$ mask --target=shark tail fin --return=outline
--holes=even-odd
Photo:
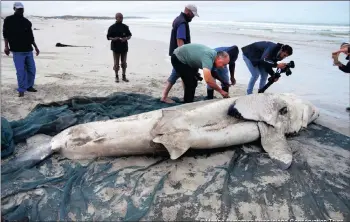
[[[15,161],[20,162],[30,161],[39,162],[50,156],[53,152],[51,145],[51,141],[52,137],[44,134],[37,134],[27,139],[26,144],[27,142],[28,149],[27,151],[16,158]]]

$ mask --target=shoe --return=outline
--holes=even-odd
[[[18,97],[23,97],[24,96],[24,92],[19,92]]]
[[[130,82],[128,81],[130,80],[126,79],[126,76],[123,76],[122,80],[126,82]]]
[[[350,112],[350,107],[348,107],[347,106],[346,111]]]
[[[35,88],[31,87],[26,90],[29,92],[37,92],[37,90]]]
[[[116,83],[119,83],[119,77],[116,77],[115,80]]]

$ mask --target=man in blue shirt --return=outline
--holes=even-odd
[[[172,56],[173,53],[176,48],[182,46],[182,45],[191,43],[191,38],[189,24],[195,16],[199,16],[197,12],[197,7],[194,5],[188,4],[190,5],[186,5],[184,12],[181,12],[179,16],[175,18],[172,25],[172,29],[169,48],[169,56]],[[174,103],[174,101],[169,98],[168,99],[168,94],[172,87],[180,76],[176,73],[175,69],[173,68],[170,76],[168,80],[162,96],[161,101],[167,103]]]
[[[230,57],[229,68],[225,67],[220,69],[214,67],[212,70],[212,76],[216,79],[218,79],[221,83],[222,89],[227,92],[229,92],[229,88],[232,84],[232,86],[236,84],[236,81],[234,76],[235,68],[235,63],[237,59],[239,52],[239,48],[235,45],[234,45],[230,47],[219,47],[214,49],[218,52],[220,51],[224,51],[228,53]],[[207,87],[207,98],[209,99],[213,99],[214,95],[214,91],[208,84]],[[230,71],[230,76],[229,74]]]
[[[289,56],[292,55],[293,51],[292,47],[278,43],[275,43],[267,41],[262,41],[253,43],[242,48],[243,58],[248,68],[251,73],[251,78],[248,84],[247,94],[252,94],[255,83],[260,75],[260,79],[259,90],[265,86],[267,80],[268,74],[273,75],[275,74],[272,68],[279,68],[283,69],[286,67],[286,63],[281,63],[277,64],[277,61],[280,61]],[[274,80],[277,81],[278,79]]]

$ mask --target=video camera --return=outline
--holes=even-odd
[[[292,70],[291,72],[290,68],[294,68],[295,66],[295,65],[294,61],[289,61],[291,62],[287,63],[285,68],[284,69],[277,69],[276,73],[277,73],[279,72],[280,74],[285,72],[287,76],[291,75],[292,74]],[[280,71],[278,70],[282,70]]]
[[[285,68],[281,69],[282,68],[277,68],[277,69],[274,75],[268,78],[268,82],[263,88],[258,91],[258,93],[264,93],[264,91],[268,88],[274,83],[276,79],[280,78],[282,73],[286,73],[286,76],[290,76],[292,73],[293,72],[289,69],[295,67],[295,65],[294,61],[289,61],[291,62],[287,63]]]

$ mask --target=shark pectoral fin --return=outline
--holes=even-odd
[[[261,141],[263,149],[267,152],[271,159],[283,170],[285,170],[289,168],[292,163],[293,158],[292,153],[290,149],[286,139],[284,133],[280,130],[264,123],[262,122],[258,122],[258,125],[261,137]]]
[[[184,154],[190,147],[190,144],[188,140],[189,135],[189,131],[185,130],[187,131],[183,131],[175,133],[167,134],[156,136],[153,140],[153,142],[163,144],[168,151],[170,155],[170,158],[174,160],[178,158]]]
[[[179,117],[183,116],[183,114],[181,111],[177,110],[162,110],[162,116],[159,121],[155,124],[152,130],[153,135],[166,134],[170,132],[173,132],[179,129],[176,127],[178,122],[176,119]]]

